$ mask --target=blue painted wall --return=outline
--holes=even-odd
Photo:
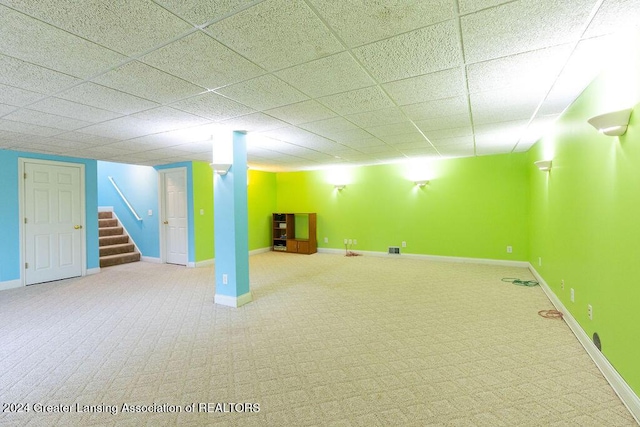
[[[188,262],[195,263],[194,215],[193,179],[192,166],[192,162],[182,162],[153,167],[157,170],[161,170],[184,167],[186,168],[187,180],[187,204],[188,226]]]
[[[18,158],[26,158],[85,164],[85,193],[86,211],[85,224],[86,246],[86,269],[99,268],[98,228],[97,211],[97,161],[92,160],[4,150],[0,150],[0,201],[0,228],[2,232],[2,241],[0,245],[0,281],[20,280],[20,254],[21,248],[19,230],[19,206],[18,191],[19,181]]]
[[[97,166],[98,206],[112,206],[116,214],[140,250],[143,256],[159,258],[160,254],[159,245],[159,219],[158,184],[158,173],[153,167],[98,161]],[[122,199],[107,177],[111,176],[129,202],[143,221],[138,221]],[[152,216],[148,215],[148,210],[152,210]]]

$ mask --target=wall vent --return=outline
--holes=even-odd
[[[400,247],[389,247],[388,250],[388,254],[400,255]]]

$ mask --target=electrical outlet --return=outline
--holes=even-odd
[[[404,242],[403,240],[402,245],[403,248],[407,246],[407,244],[405,240]]]
[[[588,304],[587,308],[589,320],[593,320],[593,308],[591,304]]]
[[[228,276],[227,274],[223,274],[222,277],[222,283],[225,285],[229,284],[228,283]]]
[[[561,290],[564,290],[565,284],[564,279],[562,279],[561,282]]]
[[[575,295],[574,288],[571,288],[570,291],[570,298],[571,302],[575,302]]]
[[[538,265],[541,266],[542,266],[542,259],[540,256],[538,259]]]
[[[204,215],[204,209],[200,209],[200,215]]]
[[[348,242],[349,245],[352,245],[353,244],[353,240],[351,239],[349,239]]]
[[[329,241],[328,237],[324,237],[324,243],[328,243]]]
[[[512,246],[508,245],[506,248],[506,252],[508,253],[512,253],[513,251],[513,250]]]
[[[357,245],[357,239],[353,239],[353,244],[356,245]]]
[[[348,244],[348,239],[344,239],[344,243],[345,245]]]

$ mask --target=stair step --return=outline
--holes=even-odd
[[[111,219],[112,217],[112,212],[110,211],[106,211],[108,212],[98,212],[98,218],[101,219]]]
[[[113,218],[108,218],[110,219],[99,219],[99,228],[110,227],[114,227],[118,226],[118,220]]]
[[[122,235],[123,233],[123,227],[105,227],[103,228],[99,228],[99,236],[105,236]]]
[[[126,253],[130,253],[135,251],[134,243],[124,243],[122,244],[116,244],[105,246],[100,247],[100,257],[111,255]]]
[[[134,252],[135,253],[118,254],[105,256],[100,258],[100,267],[106,267],[111,266],[140,261],[140,253]]]
[[[115,235],[111,236],[103,236],[99,237],[99,245],[100,247],[120,244],[128,243],[129,241],[129,236],[127,235]]]

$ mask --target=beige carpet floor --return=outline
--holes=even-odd
[[[455,426],[628,426],[636,423],[563,321],[541,318],[537,310],[553,308],[539,287],[527,288],[501,282],[502,277],[532,278],[527,269],[507,267],[436,262],[398,257],[348,257],[332,254],[301,255],[266,252],[250,258],[253,302],[238,309],[214,305],[214,268],[189,269],[177,266],[139,263],[107,268],[97,275],[0,292],[0,402],[16,404],[8,410],[27,404],[29,412],[0,412],[0,425],[98,425],[351,426],[432,425]],[[228,403],[246,403],[235,408],[259,408],[259,412],[215,412],[229,409]],[[123,404],[142,411],[155,403],[155,412],[122,412]],[[170,404],[180,412],[156,412]],[[64,409],[68,405],[70,413],[44,412]],[[219,407],[198,404],[227,403]]]

